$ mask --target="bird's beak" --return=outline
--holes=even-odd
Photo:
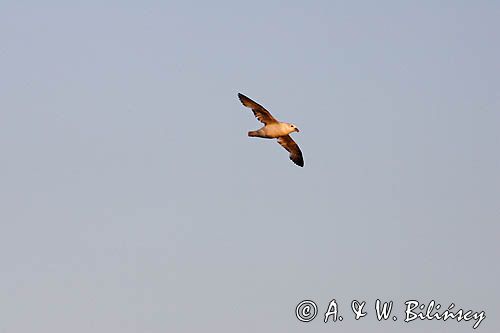
[[[299,132],[301,131],[297,128],[295,128],[296,133],[297,132]]]

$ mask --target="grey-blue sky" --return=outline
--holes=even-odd
[[[66,4],[29,2],[0,4],[0,79],[1,221],[0,332],[50,331],[195,332],[200,330],[230,332],[329,330],[386,332],[390,331],[467,332],[472,324],[451,322],[379,323],[372,315],[357,323],[349,316],[348,303],[353,299],[394,299],[399,316],[405,299],[435,300],[488,312],[480,330],[490,333],[499,329],[496,281],[500,278],[497,262],[500,208],[499,154],[500,92],[500,5],[496,2],[309,2],[147,2]],[[266,106],[279,119],[296,122],[302,132],[294,136],[304,152],[306,168],[295,167],[277,143],[245,137],[247,131],[260,126],[235,97],[239,90]],[[339,300],[346,318],[342,323],[324,325],[319,317],[309,325],[298,322],[292,313],[296,304],[304,298],[316,299],[322,310],[331,298]],[[271,194],[262,187],[271,183]]]

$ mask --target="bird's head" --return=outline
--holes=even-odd
[[[290,130],[290,134],[292,132],[300,132],[300,130],[293,124],[289,123],[288,125]]]

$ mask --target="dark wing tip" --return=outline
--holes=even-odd
[[[304,167],[304,161],[302,157],[300,156],[301,157],[296,157],[294,158],[290,157],[291,160],[297,165],[301,167]]]
[[[240,101],[243,105],[247,107],[251,107],[254,105],[251,105],[256,103],[251,100],[251,99],[244,95],[240,93],[238,93],[238,97]]]
[[[248,99],[249,98],[244,95],[240,93],[238,93],[238,97],[242,103],[244,99]]]
[[[238,93],[238,97],[240,101],[244,106],[252,109],[253,110],[259,109],[259,110],[264,108],[248,97],[240,93]]]

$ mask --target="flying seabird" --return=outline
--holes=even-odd
[[[295,164],[301,167],[305,166],[301,150],[289,134],[293,132],[299,132],[299,129],[294,124],[282,122],[275,119],[264,107],[239,92],[238,97],[244,106],[251,108],[256,118],[265,125],[263,127],[255,131],[248,131],[248,137],[258,137],[270,139],[277,139],[277,142],[290,153],[289,157]]]

